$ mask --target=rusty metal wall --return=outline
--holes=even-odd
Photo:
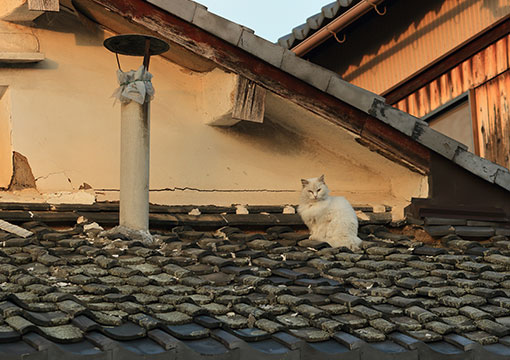
[[[510,13],[510,0],[444,0],[440,8],[429,12],[418,21],[411,24],[408,28],[392,37],[389,41],[378,48],[376,53],[366,52],[361,61],[348,67],[346,71],[341,74],[344,79],[354,84],[379,94],[410,77],[417,71],[423,68],[493,24]],[[412,6],[413,1],[409,1],[405,6]]]

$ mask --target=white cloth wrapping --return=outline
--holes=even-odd
[[[144,66],[142,65],[136,70],[131,70],[127,72],[123,72],[121,69],[117,70],[117,76],[120,86],[115,91],[112,96],[124,103],[129,103],[130,101],[134,101],[142,105],[146,101],[144,100],[150,101],[153,99],[155,91],[151,82],[152,74],[144,70]]]

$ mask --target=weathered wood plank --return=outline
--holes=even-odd
[[[473,86],[477,86],[485,82],[486,78],[487,78],[485,72],[485,57],[483,52],[479,52],[473,56],[473,64],[472,68],[473,72],[472,71],[473,79]]]
[[[495,77],[497,74],[497,64],[496,49],[496,45],[495,43],[490,45],[483,51],[484,55],[485,75],[485,80],[491,79]]]
[[[442,74],[439,79],[440,85],[440,104],[442,105],[449,101],[451,98],[450,86],[449,81],[447,74]]]
[[[501,74],[509,68],[508,63],[508,37],[504,37],[499,40],[495,43],[496,49],[496,70],[497,74]]]
[[[242,76],[238,76],[237,85],[234,101],[234,106],[232,116],[235,119],[262,123],[264,119],[265,105],[266,90],[252,81]]]
[[[428,86],[425,86],[418,91],[419,113],[419,117],[422,117],[427,114],[430,110],[429,90]]]
[[[473,63],[471,58],[465,61],[461,64],[463,79],[462,85],[463,91],[467,91],[468,89],[472,88],[473,82],[473,70],[472,72],[473,67]]]
[[[408,99],[408,103],[409,107],[408,106],[409,114],[410,114],[414,116],[419,116],[418,113],[418,107],[417,96],[416,92],[409,95]]]
[[[466,91],[462,89],[462,75],[460,66],[456,66],[458,67],[453,68],[450,73],[451,75],[451,84],[452,90],[451,95],[452,99],[460,95]]]
[[[497,82],[498,81],[499,94],[498,98],[499,102],[499,118],[498,127],[499,133],[497,151],[498,156],[496,162],[497,163],[510,169],[510,72],[508,71],[498,76]]]
[[[402,99],[402,100],[398,102],[396,107],[400,110],[406,112],[407,112],[407,103],[406,99]]]
[[[497,124],[499,117],[499,103],[498,94],[499,96],[498,82],[493,80],[484,85],[487,87],[487,112],[488,116],[486,126],[486,143],[484,144],[486,149],[486,158],[492,161],[496,161],[497,157],[498,137],[498,128]]]
[[[58,12],[59,10],[59,0],[28,0],[28,6],[29,10],[36,11],[51,11]]]
[[[469,92],[470,110],[472,121],[472,125],[473,139],[474,147],[473,151],[476,155],[480,156],[480,149],[481,143],[480,145],[479,130],[478,132],[479,127],[477,110],[476,99],[476,94],[474,89],[470,89]]]
[[[432,81],[429,85],[430,89],[430,100],[431,104],[430,105],[430,109],[433,110],[440,106],[440,94],[439,89],[440,85],[438,79]]]
[[[480,145],[480,157],[486,157],[486,153],[487,133],[487,128],[488,116],[487,109],[488,111],[487,93],[487,89],[485,85],[475,88],[476,114],[478,127],[477,131]]]

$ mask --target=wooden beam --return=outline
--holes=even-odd
[[[266,90],[258,85],[254,82],[242,76],[238,76],[232,116],[235,119],[260,123],[262,123],[264,119],[265,105]]]
[[[59,0],[28,0],[28,9],[32,11],[49,11],[58,12],[59,10]]]
[[[0,19],[7,21],[19,22],[24,21],[32,21],[41,15],[46,11],[59,11],[59,0],[14,0],[8,1],[4,0],[0,0]]]
[[[45,54],[38,52],[0,52],[0,63],[31,63],[43,61],[45,58]]]
[[[388,104],[394,104],[411,94],[453,68],[496,41],[510,33],[510,14],[497,23],[492,27],[483,31],[472,39],[433,62],[426,67],[418,71],[407,79],[380,94],[385,97]]]

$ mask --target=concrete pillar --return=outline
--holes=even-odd
[[[121,134],[120,189],[120,225],[133,230],[139,230],[148,231],[149,220],[149,191],[150,135],[150,121],[149,110],[150,102],[146,101],[143,105],[131,100],[129,103],[121,105]]]

